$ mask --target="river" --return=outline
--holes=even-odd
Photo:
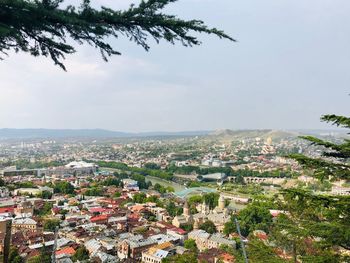
[[[165,187],[170,186],[174,188],[175,192],[181,191],[187,188],[185,186],[175,182],[170,182],[166,180],[161,179],[156,177],[148,176],[145,177],[146,182],[151,182],[152,184],[153,185],[157,183]]]

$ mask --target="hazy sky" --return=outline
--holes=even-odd
[[[65,63],[69,72],[64,72],[47,59],[36,58],[21,54],[12,55],[0,63],[0,128],[100,128],[123,131],[178,131],[189,130],[265,128],[285,129],[294,128],[328,128],[319,122],[320,115],[328,113],[350,115],[350,29],[350,0],[180,0],[167,8],[168,12],[176,14],[183,18],[196,18],[204,20],[207,24],[224,30],[240,42],[235,43],[204,35],[200,36],[203,46],[187,48],[165,44],[157,45],[151,41],[151,51],[147,53],[133,43],[123,40],[112,42],[124,55],[111,58],[109,63],[102,62],[98,51],[90,47],[79,47],[76,55],[68,56]],[[131,2],[126,0],[91,0],[95,3],[117,8],[124,8]]]

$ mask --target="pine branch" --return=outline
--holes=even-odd
[[[314,176],[321,180],[328,179],[329,176],[334,180],[339,179],[343,179],[350,180],[350,165],[342,163],[336,163],[326,160],[318,158],[312,158],[299,154],[293,154],[288,156],[295,160],[304,168],[310,169],[314,170]]]
[[[325,122],[331,122],[333,126],[334,125],[335,125],[339,127],[348,128],[350,129],[350,118],[344,116],[340,116],[332,114],[333,115],[325,115],[321,117],[321,120]]]
[[[328,157],[343,158],[343,159],[350,158],[350,140],[344,140],[346,141],[342,144],[337,144],[325,141],[315,137],[311,136],[300,136],[300,138],[309,141],[313,145],[323,146],[327,148],[333,150],[330,152],[324,152],[323,155]]]
[[[150,49],[148,37],[152,37],[158,44],[162,39],[172,44],[179,42],[186,47],[202,44],[192,33],[203,33],[216,35],[217,37],[234,41],[235,40],[223,32],[215,28],[209,28],[201,20],[182,20],[173,15],[168,15],[161,12],[164,7],[177,0],[143,0],[137,7],[133,5],[125,11],[116,11],[106,7],[97,10],[91,7],[89,0],[84,0],[79,8],[72,6],[60,10],[59,6],[64,0],[43,0],[39,1],[21,0],[0,0],[0,53],[7,54],[11,50],[27,52],[34,56],[50,56],[55,63],[65,70],[62,60],[65,54],[70,54],[76,51],[71,45],[65,44],[69,38],[80,44],[86,43],[99,49],[104,60],[113,55],[121,55],[118,51],[107,42],[108,37],[115,37],[124,36],[142,47],[147,51]]]

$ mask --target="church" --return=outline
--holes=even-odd
[[[223,232],[224,227],[225,223],[230,220],[230,210],[225,207],[225,199],[221,195],[218,201],[218,206],[211,210],[208,205],[204,202],[196,207],[198,212],[197,214],[191,215],[188,203],[186,200],[183,211],[183,214],[179,216],[175,216],[172,222],[176,227],[180,227],[186,225],[193,225],[193,229],[198,229],[200,225],[207,221],[212,221],[215,225],[218,232]]]

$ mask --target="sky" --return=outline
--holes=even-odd
[[[77,46],[77,53],[66,57],[67,72],[63,71],[48,59],[32,57],[24,53],[12,54],[0,63],[0,128],[70,128],[75,129],[96,128],[132,132],[159,131],[178,131],[228,129],[321,129],[330,127],[319,121],[320,115],[332,113],[350,116],[350,15],[350,0],[179,0],[164,11],[186,19],[201,19],[208,25],[221,29],[239,41],[235,43],[205,35],[198,36],[203,43],[200,47],[186,48],[179,45],[174,46],[163,42],[158,45],[150,38],[151,50],[147,52],[137,45],[122,38],[110,41],[123,56],[113,56],[107,64],[102,60],[97,49],[87,46]],[[114,8],[126,8],[132,1],[124,0],[91,0],[95,6],[103,5]]]

